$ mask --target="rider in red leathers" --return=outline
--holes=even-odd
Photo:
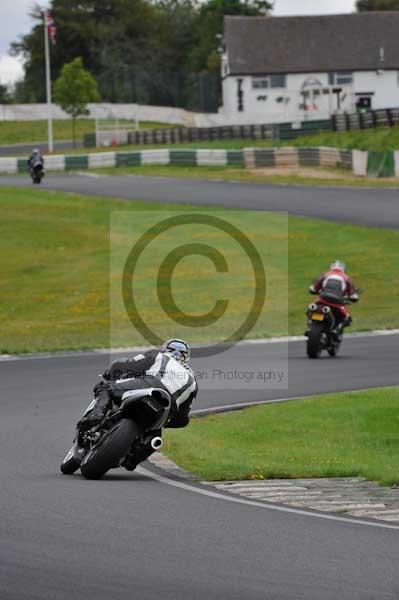
[[[333,310],[337,323],[335,329],[335,333],[339,336],[342,332],[344,328],[352,323],[352,318],[348,309],[345,303],[345,299],[349,299],[352,302],[357,302],[359,298],[354,282],[345,272],[345,264],[337,260],[330,265],[330,270],[323,274],[310,286],[309,291],[312,294],[319,294],[318,303],[330,306]]]

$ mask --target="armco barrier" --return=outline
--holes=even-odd
[[[92,168],[152,165],[217,166],[243,166],[247,168],[272,167],[276,166],[287,167],[307,166],[340,167],[350,169],[358,176],[389,177],[399,177],[399,151],[373,152],[339,149],[327,147],[270,147],[266,148],[246,148],[242,150],[204,149],[193,150],[153,149],[134,152],[111,152],[70,155],[45,155],[45,171],[81,170]],[[28,172],[26,159],[11,157],[0,157],[0,173]]]
[[[352,151],[326,147],[282,147],[274,148],[248,148],[244,150],[246,168],[268,167],[279,166],[285,167],[308,166],[321,166],[334,168],[339,167],[352,169]]]
[[[227,166],[227,150],[203,150],[201,149],[196,151],[196,161],[198,166]]]
[[[316,147],[304,147],[302,148],[298,148],[298,158],[300,166],[320,166],[320,149]]]
[[[108,152],[106,153],[92,153],[88,155],[88,168],[114,167],[116,164],[116,152]]]
[[[89,157],[86,155],[65,155],[65,170],[87,169],[89,166]]]
[[[0,157],[0,172],[13,174],[17,172],[17,158]]]

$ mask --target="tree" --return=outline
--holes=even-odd
[[[368,11],[392,11],[399,10],[399,0],[358,0],[356,4],[357,9],[359,12]]]
[[[197,23],[197,42],[193,45],[189,59],[191,69],[196,72],[207,71],[209,64],[213,69],[215,64],[214,55],[217,51],[220,44],[219,36],[223,33],[223,27],[224,17],[228,15],[239,16],[258,16],[265,15],[272,7],[272,3],[267,1],[259,0],[252,1],[246,0],[207,0],[209,1],[201,5],[199,12]]]
[[[6,85],[0,84],[0,104],[7,104],[11,103],[11,96],[9,88]]]
[[[203,80],[199,82],[200,94],[204,100],[211,99],[210,103],[206,106],[206,110],[213,108],[220,103],[221,90],[220,67],[220,48],[225,16],[265,16],[272,7],[272,3],[265,0],[209,0],[200,6],[191,51],[188,57],[187,64],[188,71],[200,73]]]
[[[73,130],[73,143],[75,147],[75,121],[78,116],[88,114],[87,103],[100,101],[100,97],[97,83],[90,73],[84,69],[82,57],[78,57],[63,66],[60,76],[55,83],[54,88],[54,101],[68,114],[72,116]]]
[[[136,68],[147,74],[156,67],[161,71],[164,58],[163,50],[160,38],[166,39],[167,35],[163,30],[163,20],[159,8],[150,0],[51,0],[50,6],[57,28],[57,44],[51,47],[51,69],[53,81],[59,76],[63,65],[79,56],[83,58],[85,68],[102,84],[105,91],[120,83],[120,75],[126,65],[132,70]],[[23,57],[25,64],[24,95],[34,97],[36,102],[46,102],[44,62],[43,21],[41,9],[37,4],[30,12],[30,17],[35,21],[32,31],[10,45],[12,54]],[[111,92],[107,100],[116,101]]]
[[[265,0],[51,0],[50,7],[57,26],[57,44],[51,47],[51,73],[54,82],[59,76],[63,65],[80,56],[86,68],[96,80],[103,100],[111,102],[132,102],[183,107],[192,109],[215,110],[220,89],[220,56],[218,49],[225,15],[263,15],[271,8],[272,2]],[[35,22],[32,31],[11,45],[12,53],[23,57],[25,65],[25,77],[18,90],[18,96],[32,102],[46,102],[44,62],[43,23],[41,10],[36,5],[30,13]]]

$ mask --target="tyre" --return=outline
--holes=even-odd
[[[341,343],[336,343],[334,344],[328,348],[328,354],[332,357],[336,357],[338,354],[340,347]]]
[[[67,475],[71,475],[76,472],[76,471],[80,466],[80,462],[76,460],[74,454],[74,450],[75,446],[72,447],[67,454],[63,460],[60,467],[62,473]]]
[[[322,348],[321,338],[323,331],[324,327],[322,323],[315,323],[313,321],[309,331],[307,343],[307,354],[309,358],[314,359],[319,358],[321,354]]]
[[[111,468],[115,466],[125,456],[138,433],[137,425],[131,419],[122,419],[99,441],[85,457],[81,464],[81,472],[84,477],[88,479],[99,479]]]

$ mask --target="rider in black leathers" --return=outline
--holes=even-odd
[[[44,166],[44,160],[41,154],[39,149],[34,149],[31,154],[27,162],[28,166],[31,172],[39,163],[43,168]]]
[[[155,349],[142,352],[128,359],[114,361],[109,370],[104,373],[102,381],[96,384],[94,388],[95,399],[77,424],[78,434],[97,425],[103,418],[108,408],[115,404],[120,405],[124,391],[135,389],[143,389],[156,386],[166,389],[170,394],[172,403],[171,412],[166,427],[173,428],[180,428],[188,425],[191,405],[198,392],[198,386],[194,373],[187,363],[190,356],[190,349],[186,342],[176,339],[171,339],[164,343],[160,350]],[[143,461],[155,451],[149,444],[142,451],[134,464],[123,464],[128,470],[133,470],[138,463]]]

